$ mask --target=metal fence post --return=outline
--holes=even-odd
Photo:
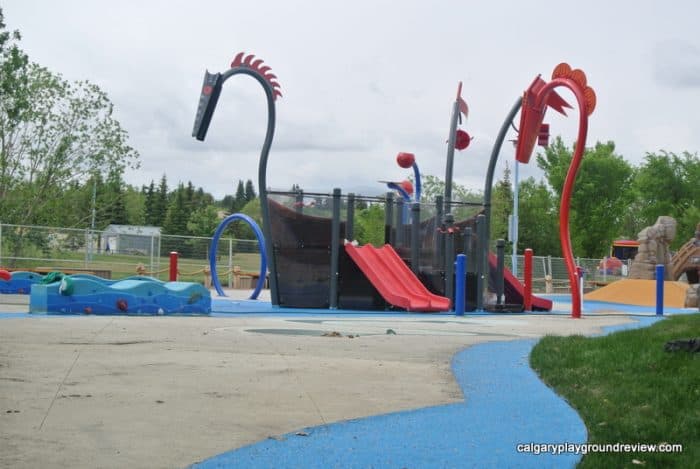
[[[354,222],[355,200],[355,193],[349,193],[347,199],[347,204],[346,211],[347,209],[346,221],[345,238],[352,242],[354,235]]]
[[[489,242],[486,238],[486,218],[484,214],[477,215],[476,225],[477,229],[477,239],[476,262],[477,286],[476,295],[476,311],[483,311],[484,305],[484,291],[485,279],[489,271],[484,269],[486,261],[485,256],[486,250],[483,246]]]
[[[496,301],[497,305],[502,305],[504,301],[503,302],[504,286],[504,259],[505,254],[504,250],[505,246],[505,240],[501,239],[496,240],[497,254],[497,259],[496,282]]]
[[[387,192],[386,196],[385,209],[385,229],[384,244],[392,244],[392,235],[393,213],[393,201],[394,197],[392,192]]]
[[[151,235],[150,250],[150,261],[149,268],[151,272],[153,272],[154,264],[154,237],[155,236]]]
[[[299,189],[296,193],[295,200],[295,211],[298,213],[303,213],[303,205],[304,195],[303,190]]]
[[[398,247],[404,245],[404,201],[400,196],[396,200],[396,210],[395,219],[396,217],[395,226],[396,231],[395,240],[395,247]]]
[[[88,229],[86,229],[85,232],[85,251],[84,262],[84,266],[87,270],[89,258],[90,252],[90,234]]]
[[[0,265],[2,265],[2,223],[0,223]]]
[[[329,295],[329,307],[336,310],[338,306],[338,284],[339,264],[340,234],[340,215],[341,189],[335,188],[333,189],[332,212],[331,241],[330,240],[331,259],[331,263]]]
[[[445,297],[450,298],[451,306],[454,307],[454,280],[455,257],[454,248],[454,234],[453,230],[454,226],[454,219],[452,214],[449,212],[444,215],[446,228],[445,239],[445,263],[444,267],[445,271]]]
[[[420,271],[420,250],[421,246],[420,233],[420,202],[414,202],[411,206],[411,237],[410,241],[411,253],[411,260],[412,270],[415,275],[419,275]]]
[[[233,239],[229,237],[228,256],[227,268],[228,272],[227,276],[228,282],[228,288],[233,288],[233,279],[232,275],[233,267]]]

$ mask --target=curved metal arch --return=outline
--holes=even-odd
[[[264,285],[265,279],[267,272],[267,256],[264,236],[256,222],[250,217],[244,214],[237,213],[228,216],[220,223],[215,232],[212,241],[209,254],[209,261],[213,285],[217,292],[221,296],[227,296],[222,287],[218,278],[216,262],[218,242],[225,228],[231,223],[238,220],[245,222],[253,229],[259,244],[261,258],[259,276],[256,286],[250,297],[253,300],[257,299]]]

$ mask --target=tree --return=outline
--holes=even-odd
[[[508,239],[509,227],[509,218],[512,213],[513,203],[513,192],[510,177],[511,171],[506,163],[503,175],[503,179],[497,182],[493,190],[493,194],[491,204],[491,212],[490,221],[491,225],[490,234],[492,242],[492,250],[495,246],[495,240],[500,239]]]
[[[187,229],[188,233],[194,236],[212,237],[219,223],[216,207],[212,205],[208,205],[199,208],[192,212],[187,222]]]
[[[438,177],[433,175],[423,175],[421,179],[422,187],[421,200],[427,203],[434,203],[437,196],[444,196],[445,186],[445,182]],[[479,203],[483,201],[483,195],[479,192],[475,192],[457,183],[453,183],[452,192],[452,201]],[[408,178],[413,182],[412,177]]]
[[[249,202],[257,197],[253,184],[252,180],[248,179],[246,182],[245,189],[245,198],[246,202]]]
[[[128,224],[128,217],[126,207],[124,188],[125,185],[121,177],[121,173],[117,171],[110,171],[108,178],[100,198],[100,205],[102,217],[103,227],[112,224],[119,224],[121,225]]]
[[[184,186],[181,182],[174,193],[168,208],[166,217],[163,226],[164,233],[174,235],[187,235],[187,224],[189,217],[189,213],[186,201],[186,191]]]
[[[240,211],[247,202],[244,184],[242,180],[239,180],[237,187],[233,206],[231,208],[231,212],[234,213]]]
[[[676,238],[672,244],[672,248],[677,248],[693,235],[696,225],[700,220],[700,160],[697,155],[686,152],[680,155],[662,150],[658,153],[647,153],[644,163],[637,171],[631,186],[639,209],[639,225],[636,227],[638,231],[655,222],[658,216],[665,215],[674,217],[678,223]]]
[[[558,206],[555,195],[551,193],[546,184],[541,181],[537,182],[531,177],[519,183],[519,209],[518,216],[519,220],[518,241],[521,251],[527,248],[533,249],[535,255],[548,256],[561,256],[561,248],[558,227]]]
[[[152,226],[164,226],[168,209],[168,189],[167,178],[165,174],[163,174],[156,193],[152,202],[152,212],[150,216],[147,220],[147,223]]]
[[[153,180],[151,180],[148,188],[145,187],[141,190],[144,195],[144,211],[145,219],[144,223],[148,225],[153,225],[153,221],[155,217],[156,194],[155,189],[155,184]]]
[[[376,246],[380,246],[384,244],[385,228],[385,218],[384,209],[381,204],[372,204],[366,208],[357,210],[354,231],[355,237],[360,244],[364,244],[371,243]]]
[[[574,251],[579,255],[587,257],[601,257],[607,254],[611,241],[619,236],[624,222],[629,200],[629,191],[632,179],[633,169],[621,156],[615,153],[615,146],[613,142],[602,143],[597,142],[594,147],[586,150],[578,172],[571,199],[570,214],[571,238]],[[564,181],[571,162],[573,149],[569,150],[563,143],[559,136],[545,151],[545,155],[537,155],[537,164],[543,170],[550,185],[557,195],[557,205],[559,205]]]
[[[2,184],[0,191],[0,208],[7,220],[28,224],[40,224],[52,217],[52,201],[73,181],[87,179],[91,174],[121,171],[127,166],[137,167],[138,153],[126,143],[127,135],[113,116],[113,107],[106,94],[95,85],[85,82],[70,83],[37,64],[30,64],[27,73],[30,107],[16,114],[4,113],[0,116],[2,155],[0,159],[0,177]]]

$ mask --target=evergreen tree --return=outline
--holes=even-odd
[[[247,201],[246,198],[246,194],[244,184],[242,180],[239,180],[234,201],[234,204],[231,211],[232,213],[240,211],[245,205]]]
[[[113,171],[109,173],[104,192],[102,195],[103,219],[105,225],[114,224],[118,224],[123,225],[128,224],[128,218],[126,209],[124,189],[124,183],[121,177],[121,171]]]
[[[187,206],[186,195],[186,191],[182,182],[174,193],[168,208],[164,224],[163,225],[163,230],[166,234],[179,235],[187,235],[187,224],[190,213]]]
[[[155,219],[156,197],[155,188],[155,184],[152,179],[147,189],[145,186],[142,191],[145,195],[145,222],[147,225],[156,226]]]
[[[245,198],[246,202],[249,202],[257,197],[253,184],[252,180],[248,179],[245,186]]]
[[[185,197],[186,203],[189,208],[191,211],[195,209],[195,189],[191,181],[188,181],[185,191]]]
[[[164,226],[168,208],[168,188],[166,175],[163,173],[157,192],[154,197],[152,219],[151,217],[150,223],[154,226]]]

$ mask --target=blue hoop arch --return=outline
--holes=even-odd
[[[224,292],[219,281],[216,266],[216,256],[219,240],[221,235],[225,229],[231,222],[239,220],[247,223],[255,233],[259,245],[261,261],[260,262],[260,274],[255,288],[250,297],[251,300],[256,300],[264,285],[267,271],[267,257],[263,233],[257,223],[250,217],[244,214],[237,213],[228,216],[220,223],[215,232],[212,241],[209,254],[209,261],[212,277],[212,282],[217,292],[221,296],[227,296]]]

